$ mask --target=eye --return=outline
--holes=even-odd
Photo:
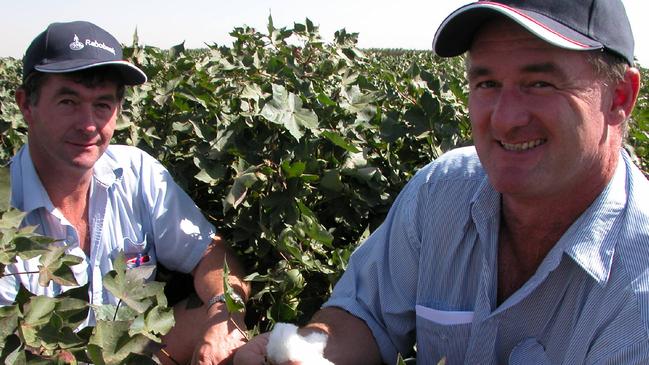
[[[75,105],[75,101],[71,99],[61,99],[59,102],[59,104],[64,105],[68,105],[70,106]]]
[[[117,105],[117,104],[110,101],[98,101],[94,103],[94,108],[98,111],[99,111],[103,113],[111,113],[116,109]]]
[[[538,80],[533,82],[530,85],[530,87],[535,88],[549,88],[554,87],[554,85],[550,83],[545,81]]]
[[[496,81],[490,80],[484,80],[486,81],[481,81],[476,83],[474,87],[476,89],[490,89],[498,87],[499,85]]]

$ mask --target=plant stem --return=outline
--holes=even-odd
[[[122,302],[122,300],[120,299],[117,304],[113,319],[113,321],[115,321],[118,313],[119,308]]]
[[[40,272],[38,271],[27,271],[27,272],[9,273],[4,274],[0,276],[0,277],[9,276],[13,276],[29,274],[37,274]]]

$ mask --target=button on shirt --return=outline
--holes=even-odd
[[[340,307],[365,321],[373,334],[385,363],[394,364],[398,353],[408,354],[416,342],[417,364],[435,364],[444,357],[451,364],[647,364],[649,360],[649,184],[624,151],[612,180],[596,200],[572,225],[547,255],[534,275],[502,304],[497,305],[497,255],[501,197],[488,182],[473,146],[449,152],[422,169],[404,189],[395,202],[385,221],[353,254],[348,267],[325,306]]]
[[[11,162],[12,206],[28,213],[22,225],[35,225],[38,233],[61,240],[60,244],[68,247],[67,252],[82,258],[83,262],[72,267],[79,285],[89,283],[90,302],[94,304],[117,304],[117,299],[102,287],[102,277],[113,268],[112,261],[119,252],[124,252],[129,267],[143,265],[155,265],[159,262],[174,271],[189,272],[196,266],[215,233],[214,228],[204,217],[191,199],[173,180],[170,174],[158,161],[135,147],[111,145],[95,164],[89,195],[90,258],[80,249],[76,230],[53,205],[39,179],[29,154],[28,146],[23,146]],[[33,293],[39,295],[55,296],[68,289],[52,282],[48,287],[40,287],[37,274],[6,276],[0,280],[0,305],[12,305],[20,283]],[[6,272],[17,273],[38,270],[38,257],[5,267]]]

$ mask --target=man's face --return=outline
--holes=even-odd
[[[39,173],[62,173],[85,174],[92,170],[95,163],[107,148],[114,131],[120,102],[117,97],[117,85],[112,82],[104,82],[91,89],[63,75],[50,74],[41,87],[37,103],[33,105],[27,100],[25,94],[17,95],[17,100],[28,126],[28,137],[31,157]]]
[[[527,202],[573,198],[580,193],[589,194],[602,189],[614,171],[621,141],[621,129],[619,125],[611,126],[609,122],[613,89],[597,77],[584,52],[569,51],[549,45],[511,22],[497,21],[484,26],[475,39],[470,50],[468,74],[470,87],[469,108],[475,146],[493,186],[507,198],[528,199]]]

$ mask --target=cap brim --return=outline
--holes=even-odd
[[[567,49],[584,51],[600,49],[604,46],[599,42],[583,35],[560,23],[539,13],[514,8],[498,3],[481,1],[476,3],[465,5],[454,12],[445,19],[437,30],[433,43],[433,50],[438,56],[445,57],[457,56],[469,50],[476,31],[486,22],[498,16],[504,16],[514,21],[543,40],[555,46]]]
[[[136,66],[126,61],[115,61],[97,62],[94,60],[68,60],[45,65],[36,65],[34,68],[38,71],[46,73],[67,73],[103,66],[111,66],[118,70],[121,74],[126,85],[137,85],[145,83],[148,80],[146,74]]]

